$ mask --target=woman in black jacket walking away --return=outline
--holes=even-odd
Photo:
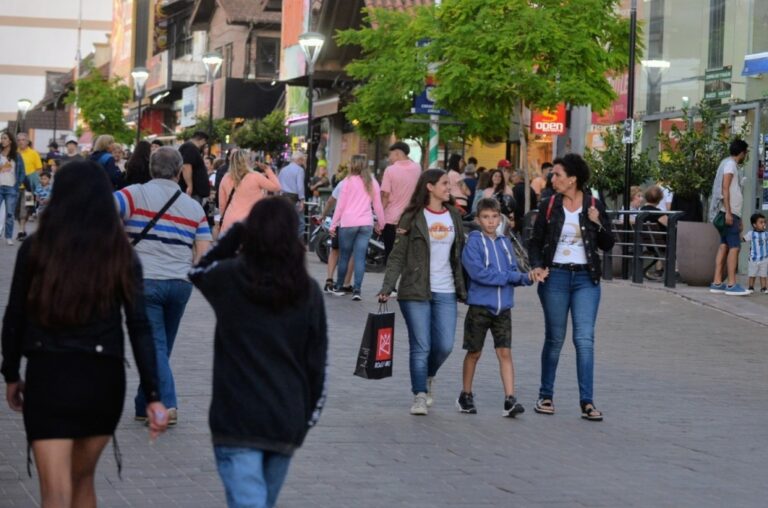
[[[298,230],[298,220],[293,206],[282,198],[266,198],[256,203],[245,221],[235,223],[190,273],[190,278],[213,307],[217,318],[214,343],[213,395],[209,415],[209,421],[219,474],[225,487],[229,507],[273,507],[286,476],[292,453],[302,444],[309,429],[316,423],[324,401],[327,342],[325,308],[320,286],[310,278],[305,265],[305,249],[299,238],[285,232]]]
[[[154,345],[144,307],[141,266],[128,241],[117,213],[110,183],[105,172],[93,162],[72,162],[65,165],[56,175],[56,189],[42,214],[38,231],[27,239],[19,250],[2,331],[2,372],[7,385],[6,401],[13,410],[22,411],[27,438],[33,451],[40,482],[43,507],[95,507],[94,475],[97,461],[120,419],[125,395],[124,347],[122,315],[124,311],[135,360],[148,403],[150,434],[153,438],[167,426],[166,408],[159,402]],[[21,355],[27,356],[26,381],[20,380]]]
[[[600,299],[601,260],[597,250],[609,251],[615,244],[610,222],[602,203],[585,190],[590,174],[588,165],[580,155],[569,154],[553,162],[552,177],[553,188],[557,193],[541,201],[529,247],[529,255],[534,274],[547,279],[537,287],[545,318],[545,340],[541,356],[541,387],[534,411],[543,414],[555,414],[553,400],[555,376],[559,358],[566,334],[568,316],[570,312],[573,325],[573,340],[576,350],[577,372],[582,418],[592,421],[601,421],[604,415],[596,409],[593,399],[594,332]],[[546,267],[550,270],[548,278],[544,275]]]
[[[149,161],[151,153],[151,146],[149,142],[141,140],[137,144],[130,158],[125,164],[126,172],[126,185],[141,184],[146,183],[152,179],[149,170]]]

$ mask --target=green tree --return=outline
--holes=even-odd
[[[623,125],[611,125],[602,135],[604,147],[600,149],[588,149],[585,153],[585,158],[592,172],[590,185],[604,192],[607,197],[615,201],[624,191],[625,181],[624,177],[626,161],[626,146],[622,141]],[[633,145],[632,160],[632,177],[629,185],[642,185],[656,176],[655,166],[649,155],[649,149],[640,152],[637,142]],[[640,130],[638,129],[635,134],[635,138],[639,140]]]
[[[444,0],[441,7],[418,8],[408,13],[378,9],[368,11],[362,29],[340,31],[336,37],[339,45],[352,44],[362,47],[362,57],[347,66],[347,73],[362,82],[355,91],[356,102],[347,106],[346,112],[360,122],[361,131],[366,135],[397,133],[405,129],[404,120],[408,117],[414,94],[422,92],[429,62],[438,62],[436,97],[437,105],[452,112],[463,123],[466,134],[489,139],[507,138],[512,114],[522,102],[531,107],[547,108],[563,102],[573,105],[592,105],[597,111],[606,107],[615,99],[615,93],[607,78],[611,73],[626,70],[629,50],[629,22],[618,14],[619,0],[500,0]],[[417,44],[424,39],[432,41],[427,45]]]
[[[95,136],[106,134],[112,135],[118,142],[129,143],[135,138],[135,130],[129,128],[125,123],[123,115],[123,106],[131,99],[131,89],[123,83],[121,78],[117,77],[110,79],[105,78],[98,70],[91,66],[84,77],[75,82],[77,94],[69,94],[65,99],[65,103],[71,105],[77,103],[81,117],[84,122]],[[82,129],[78,128],[77,134],[80,135]]]
[[[233,126],[233,120],[223,118],[221,119],[214,119],[212,139],[209,140],[211,144],[226,142],[226,137],[232,134]],[[185,128],[177,135],[177,139],[183,140],[187,140],[191,138],[193,134],[197,131],[209,132],[209,116],[196,116],[196,124]]]
[[[680,129],[677,125],[673,125],[669,134],[659,134],[659,140],[662,150],[659,160],[659,178],[666,183],[674,193],[688,199],[697,199],[702,195],[709,198],[714,179],[721,160],[728,155],[728,146],[733,139],[746,137],[750,127],[745,123],[741,133],[733,136],[729,135],[723,118],[704,101],[701,101],[692,114],[687,107],[683,109],[683,116],[686,120],[687,125],[685,129]]]
[[[263,119],[254,119],[248,120],[240,127],[236,129],[233,138],[235,143],[240,147],[263,151],[270,154],[274,157],[280,152],[285,150],[286,143],[289,143],[290,139],[286,132],[284,111],[280,109],[275,109]]]

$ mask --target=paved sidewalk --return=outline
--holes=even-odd
[[[452,406],[460,388],[461,340],[437,378],[435,406],[426,418],[408,415],[410,400],[405,326],[397,310],[394,377],[373,382],[351,376],[367,312],[377,309],[373,298],[383,276],[366,274],[361,304],[342,297],[326,296],[331,340],[331,366],[328,404],[320,422],[296,454],[278,505],[283,508],[416,506],[421,507],[761,507],[766,505],[768,460],[767,330],[764,326],[693,303],[668,292],[605,282],[596,343],[596,402],[607,418],[600,424],[580,420],[572,344],[564,347],[557,384],[555,416],[536,415],[532,410],[537,391],[543,326],[535,288],[519,289],[513,314],[513,347],[519,398],[528,411],[515,420],[501,418],[502,393],[497,364],[489,342],[479,366],[475,386],[479,415],[459,415]],[[210,398],[213,316],[205,301],[195,292],[183,321],[173,358],[180,398],[180,424],[150,447],[144,428],[131,420],[131,393],[136,384],[136,369],[131,367],[125,415],[117,433],[123,453],[123,479],[119,481],[110,449],[104,453],[96,475],[100,507],[151,506],[224,507],[223,492],[215,470],[207,427],[207,410]],[[3,405],[0,411],[0,507],[38,506],[37,478],[25,476],[25,437],[20,417]],[[15,248],[1,247],[0,254],[0,302],[6,302]],[[310,270],[319,281],[325,278],[325,267],[310,253]]]

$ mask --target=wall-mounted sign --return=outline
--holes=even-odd
[[[554,111],[549,110],[545,111],[533,111],[531,118],[531,132],[534,134],[557,135],[565,135],[566,112],[564,104],[559,104]]]
[[[714,69],[709,69],[705,71],[705,80],[704,99],[709,100],[726,99],[731,97],[732,66],[725,66],[725,67]]]

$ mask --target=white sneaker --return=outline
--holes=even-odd
[[[434,377],[428,377],[427,382],[427,386],[426,401],[427,407],[432,407],[434,401],[433,396],[433,389]]]
[[[7,245],[12,246],[14,245],[14,243],[13,239],[9,238],[7,238],[6,241]]]
[[[410,415],[428,415],[427,396],[425,392],[420,392],[415,395],[413,404],[410,409]]]

